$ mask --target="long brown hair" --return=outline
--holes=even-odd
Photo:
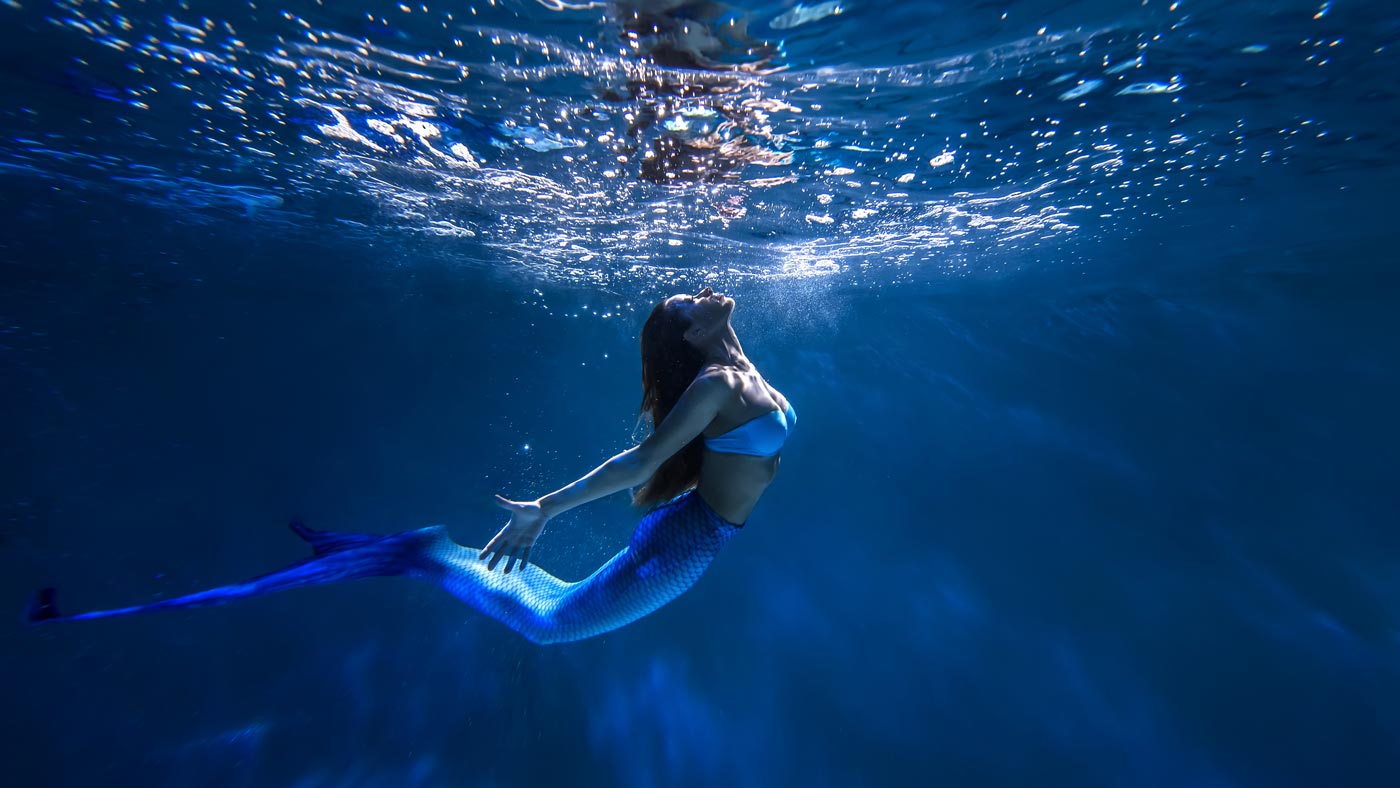
[[[686,389],[703,368],[704,358],[701,352],[684,340],[683,335],[691,323],[675,309],[668,309],[664,299],[653,308],[641,331],[642,386],[643,390],[639,420],[649,415],[653,430],[664,421]],[[694,486],[698,481],[703,452],[703,440],[698,436],[662,464],[650,479],[634,492],[633,506],[647,507],[670,499]]]

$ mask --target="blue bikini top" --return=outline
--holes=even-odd
[[[717,437],[703,439],[707,449],[721,453],[768,457],[778,454],[796,423],[796,411],[789,405],[785,411],[774,410],[750,420]]]

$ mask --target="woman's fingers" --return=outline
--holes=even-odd
[[[488,563],[488,571],[494,571],[495,568],[505,554],[507,545],[503,544],[494,553]]]
[[[485,559],[487,555],[491,554],[487,567],[488,571],[493,571],[500,562],[505,559],[504,573],[508,574],[513,570],[521,569],[528,561],[532,545],[522,542],[506,542],[493,539],[491,543],[479,553],[478,558]]]
[[[512,526],[517,524],[514,516],[509,524],[495,535],[478,553],[478,560],[487,560],[489,555],[488,571],[493,571],[503,558],[507,560],[503,571],[507,574],[527,562],[530,548],[534,539],[527,540],[512,537]],[[518,512],[524,505],[505,498],[498,493],[493,496],[499,506],[513,512]]]
[[[488,564],[488,571],[493,571],[499,562],[504,558],[506,562],[505,570],[508,574],[511,561],[511,556],[522,548],[521,542],[511,541],[502,545]]]
[[[503,542],[505,529],[496,534],[479,553],[478,558],[483,559]]]
[[[519,550],[516,551],[512,559],[508,560],[506,571],[507,575],[511,570],[520,570],[527,563],[531,545],[522,543]]]

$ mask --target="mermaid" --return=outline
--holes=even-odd
[[[312,546],[313,557],[247,581],[147,604],[68,615],[59,614],[54,589],[42,589],[28,607],[28,619],[34,623],[94,619],[161,610],[214,605],[291,588],[377,576],[407,576],[429,581],[538,644],[580,640],[617,629],[654,611],[690,588],[744,523],[779,469],[779,452],[797,420],[793,407],[760,374],[743,352],[730,320],[736,302],[707,288],[693,295],[674,295],[656,304],[641,330],[642,414],[654,427],[645,440],[611,458],[575,482],[535,500],[519,501],[496,495],[496,503],[510,514],[507,524],[482,548],[468,548],[453,541],[441,525],[387,535],[318,531],[294,520],[290,528]],[[650,508],[623,549],[585,579],[567,583],[529,562],[532,548],[549,520],[566,510],[633,487],[633,504]]]

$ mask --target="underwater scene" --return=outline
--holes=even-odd
[[[5,786],[495,787],[794,786],[1350,787],[1400,785],[1400,75],[1400,4],[1375,0],[1007,0],[997,3],[753,0],[0,0],[0,403],[7,418],[0,481],[0,593],[12,615],[0,629],[0,746]]]

